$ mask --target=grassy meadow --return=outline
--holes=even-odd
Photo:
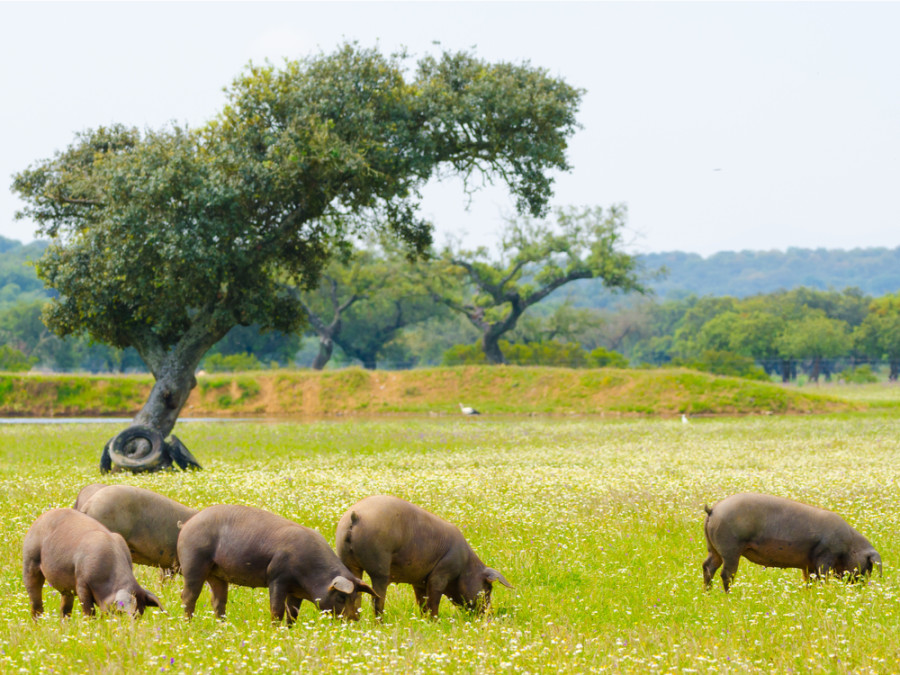
[[[482,673],[656,672],[663,673],[792,672],[879,673],[900,671],[900,419],[886,411],[822,416],[767,416],[696,418],[686,425],[670,418],[530,417],[351,419],[305,423],[196,422],[179,424],[175,431],[205,466],[204,472],[113,476],[109,481],[145,486],[196,507],[233,501],[263,507],[321,531],[332,544],[337,520],[355,501],[369,494],[390,493],[410,500],[458,524],[485,563],[502,571],[516,588],[495,587],[492,611],[484,617],[470,615],[443,601],[437,623],[420,617],[410,587],[389,587],[384,623],[375,623],[366,597],[360,622],[349,625],[322,617],[306,602],[293,629],[270,625],[266,590],[231,587],[226,620],[215,621],[205,589],[191,623],[181,618],[179,578],[163,584],[154,569],[135,567],[139,582],[162,597],[169,613],[149,609],[141,620],[112,616],[84,619],[77,604],[72,620],[59,620],[59,593],[45,586],[45,616],[33,623],[21,579],[21,542],[31,522],[48,508],[71,505],[81,485],[98,481],[97,463],[102,446],[121,426],[102,424],[0,425],[0,672],[179,673],[359,672]],[[747,489],[775,493],[836,510],[871,540],[884,559],[884,577],[857,586],[835,582],[805,585],[799,571],[766,569],[743,560],[732,592],[724,595],[718,575],[711,593],[703,591],[703,504]]]

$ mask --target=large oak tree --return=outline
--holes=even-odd
[[[276,65],[250,65],[226,91],[227,105],[212,121],[195,129],[174,124],[147,131],[117,125],[85,131],[66,149],[14,176],[13,188],[27,205],[19,215],[33,219],[51,243],[37,267],[40,277],[59,294],[46,311],[45,320],[58,335],[83,333],[116,347],[134,346],[155,378],[155,387],[134,422],[169,434],[195,382],[194,371],[206,351],[236,325],[258,324],[262,329],[297,330],[304,318],[296,295],[288,286],[315,287],[332,252],[360,233],[375,228],[388,230],[414,250],[421,251],[431,244],[431,227],[416,215],[421,187],[433,177],[460,174],[468,187],[485,179],[502,181],[509,187],[521,212],[540,216],[551,194],[553,171],[569,170],[565,152],[582,92],[530,64],[487,63],[466,52],[423,57],[410,73],[406,54],[387,55],[348,43],[334,52]]]

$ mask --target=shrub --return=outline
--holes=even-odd
[[[608,350],[603,347],[597,347],[588,354],[588,364],[592,367],[602,367],[625,368],[629,367],[629,362],[627,358],[618,352]]]
[[[733,352],[716,350],[705,350],[700,357],[692,360],[682,359],[674,359],[671,364],[719,375],[739,377],[754,380],[768,381],[769,377],[761,367],[757,366],[754,359]]]
[[[0,371],[7,372],[21,372],[30,370],[38,361],[38,357],[27,357],[23,352],[8,345],[0,345]]]
[[[470,365],[482,365],[488,363],[483,350],[478,343],[473,345],[455,345],[444,352],[442,359],[441,364],[447,366]]]
[[[839,379],[847,383],[859,384],[874,383],[878,381],[878,377],[873,371],[870,365],[863,365],[856,368],[845,370],[838,375]]]
[[[205,358],[202,365],[203,369],[210,373],[221,372],[233,372],[265,369],[266,367],[255,355],[247,353],[239,353],[225,356],[220,354],[211,354]]]
[[[500,349],[510,364],[526,366],[550,366],[575,368],[598,367],[627,367],[628,361],[623,355],[599,347],[588,354],[579,344],[554,340],[521,344],[512,344],[504,340],[500,340]],[[444,352],[441,365],[476,365],[488,363],[480,343],[473,345],[457,345]]]
[[[588,359],[587,354],[581,346],[575,343],[561,342],[553,340],[523,344],[511,344],[501,340],[501,349],[509,362],[516,365],[569,367],[574,368],[586,367]]]

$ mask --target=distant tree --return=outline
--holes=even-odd
[[[622,307],[616,311],[606,310],[601,313],[601,322],[592,342],[598,346],[604,346],[613,351],[623,354],[632,352],[635,344],[652,333],[652,318],[647,303],[635,303]],[[590,340],[584,341],[590,345]]]
[[[0,310],[13,305],[46,300],[50,294],[36,275],[32,262],[41,255],[46,248],[47,243],[42,241],[35,241],[25,245],[17,241],[0,237]]]
[[[371,241],[368,248],[355,250],[345,260],[333,260],[324,272],[321,284],[317,289],[301,293],[300,300],[308,320],[319,340],[319,351],[312,365],[313,369],[322,369],[330,359],[335,345],[339,346],[347,356],[360,360],[366,369],[375,369],[379,356],[387,356],[387,348],[406,327],[438,317],[447,311],[435,303],[424,287],[419,282],[411,261],[398,249],[385,242],[380,246]]]
[[[224,356],[239,355],[251,355],[259,362],[268,364],[274,362],[283,367],[292,364],[295,355],[300,347],[301,337],[295,333],[285,333],[273,330],[267,331],[261,330],[257,324],[250,326],[235,326],[217,343],[207,352],[207,357],[216,354]]]
[[[475,328],[460,314],[450,312],[449,316],[430,319],[424,322],[406,328],[403,333],[403,343],[407,351],[407,357],[416,365],[438,365],[443,363],[443,356],[447,350],[456,345],[467,345],[476,342],[478,338],[478,334]]]
[[[554,209],[555,223],[524,218],[508,221],[502,237],[499,260],[491,260],[485,248],[470,251],[448,246],[442,254],[443,271],[432,275],[431,287],[435,298],[466,317],[480,331],[482,348],[489,363],[498,364],[508,362],[500,346],[500,339],[515,327],[526,310],[566,284],[579,279],[601,278],[609,290],[645,292],[638,278],[638,267],[634,257],[621,250],[625,213],[624,207],[615,206],[605,211],[601,207]],[[439,282],[454,277],[468,283],[445,286]]]
[[[727,322],[726,331],[733,327],[733,314],[738,301],[730,296],[718,297],[707,296],[695,299],[677,321],[674,327],[672,350],[672,357],[683,360],[695,358],[704,351],[711,349],[716,350],[728,349],[727,336],[712,334],[714,330],[722,332],[721,322]],[[703,328],[712,323],[705,334]]]
[[[11,305],[0,311],[0,341],[9,344],[16,349],[27,355],[36,354],[40,349],[41,344],[47,340],[51,334],[41,319],[43,308],[47,300],[35,300],[30,302],[22,302]]]
[[[749,311],[741,314],[741,321],[734,326],[734,331],[731,336],[731,346],[734,351],[751,357],[761,364],[767,373],[774,372],[777,363],[783,378],[790,378],[791,369],[782,362],[780,353],[775,338],[784,331],[785,320],[781,315],[759,311]]]
[[[38,359],[35,357],[28,357],[17,349],[6,344],[0,345],[0,371],[5,372],[18,372],[30,370],[36,363]]]
[[[431,245],[431,226],[416,215],[421,189],[434,175],[461,174],[469,191],[475,178],[501,178],[515,195],[518,210],[541,217],[551,194],[551,171],[569,169],[565,155],[568,137],[575,131],[580,91],[530,65],[484,62],[465,52],[423,58],[410,76],[404,55],[384,56],[377,51],[344,44],[333,53],[285,63],[283,67],[250,65],[227,92],[228,105],[212,121],[196,130],[175,125],[144,132],[118,125],[80,133],[67,149],[17,175],[12,186],[27,205],[21,215],[32,218],[51,243],[37,267],[40,278],[59,293],[45,314],[46,323],[61,336],[86,331],[96,341],[137,349],[156,381],[147,401],[133,422],[169,434],[195,383],[194,372],[204,354],[238,324],[290,332],[300,328],[304,315],[290,284],[312,289],[334,251],[362,232],[383,228],[417,252]]]
[[[787,322],[782,333],[775,341],[782,356],[790,360],[811,359],[810,379],[816,383],[822,371],[822,361],[847,354],[851,346],[850,334],[846,322],[829,318],[820,311],[814,311],[793,321]]]
[[[536,307],[534,313],[527,313],[522,316],[514,329],[508,333],[513,343],[526,343],[552,341],[572,342],[584,345],[595,340],[604,324],[604,319],[597,310],[575,307],[567,300],[552,307],[550,302],[541,304],[547,305],[546,312],[539,314],[540,307]]]
[[[704,351],[694,359],[688,360],[677,359],[673,360],[673,364],[719,375],[738,377],[756,380],[768,380],[768,376],[763,369],[756,365],[754,359],[730,351],[709,349]]]
[[[807,310],[817,310],[829,318],[843,321],[851,328],[860,324],[867,315],[871,298],[857,288],[847,288],[842,291],[829,290],[825,291],[801,287],[789,290],[758,297],[764,304],[768,305],[769,311],[787,317],[796,317]],[[748,304],[754,299],[747,299]]]
[[[510,364],[522,366],[547,366],[577,368],[590,368],[609,367],[624,368],[628,366],[627,360],[620,354],[605,349],[601,347],[587,353],[579,344],[554,340],[521,344],[514,344],[502,339],[500,345]],[[449,366],[487,364],[487,356],[479,344],[473,345],[456,345],[445,352],[442,363]]]
[[[889,364],[889,377],[890,381],[896,381],[900,372],[900,294],[892,294],[873,300],[870,305],[870,312],[853,333],[853,341],[859,351],[873,359],[887,359]]]

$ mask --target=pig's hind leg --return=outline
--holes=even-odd
[[[61,615],[64,617],[68,617],[71,615],[73,608],[75,595],[71,592],[66,593],[61,593]]]
[[[40,568],[39,563],[34,563],[29,560],[25,561],[23,575],[23,579],[30,602],[31,614],[33,618],[40,616],[43,612],[42,592],[45,578]]]
[[[221,579],[212,576],[207,579],[210,588],[212,605],[216,615],[220,619],[225,617],[228,594],[228,583]]]
[[[184,564],[182,568],[182,573],[184,584],[181,595],[182,603],[184,607],[186,617],[191,618],[194,612],[197,600],[201,592],[208,573],[211,569],[211,564],[206,565],[200,564],[196,565],[190,564]]]
[[[721,555],[723,563],[721,575],[724,591],[728,592],[734,577],[737,571],[740,559],[740,553],[732,551],[731,552],[723,553]]]
[[[716,572],[723,563],[723,558],[715,551],[710,548],[708,556],[702,565],[705,587],[709,590],[714,576]]]

